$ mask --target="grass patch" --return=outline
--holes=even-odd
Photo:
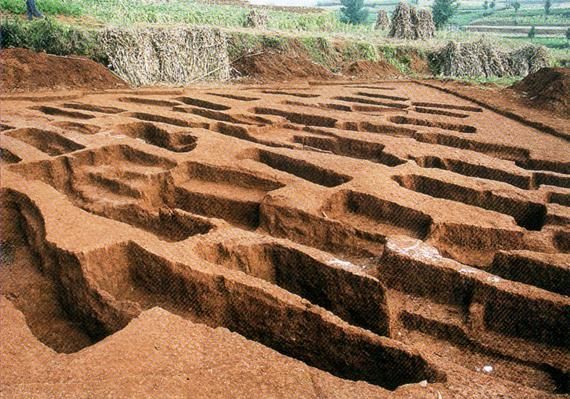
[[[72,0],[36,0],[36,4],[43,14],[50,15],[81,16],[84,12],[81,2]],[[0,0],[0,10],[11,13],[18,14],[26,14],[26,2],[23,0]]]
[[[60,55],[79,55],[88,57],[100,62],[105,62],[106,58],[99,44],[96,31],[84,29],[62,24],[53,19],[48,17],[48,18],[26,22],[18,18],[3,20],[0,24],[0,34],[1,40],[0,45],[2,48],[13,47],[20,47],[30,49],[38,52],[43,51],[51,54]]]
[[[378,49],[387,62],[391,64],[398,69],[401,73],[405,74],[409,74],[412,72],[411,65],[411,59],[408,52],[403,49],[390,46],[382,46]]]
[[[543,8],[534,8],[532,9],[521,9],[517,12],[512,9],[498,10],[487,15],[483,14],[478,18],[471,20],[471,23],[479,25],[495,25],[499,26],[503,25],[508,26],[514,25],[533,26],[570,26],[569,20],[570,16],[570,8],[552,8],[550,16],[545,16]]]

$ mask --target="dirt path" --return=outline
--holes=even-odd
[[[145,397],[156,391],[170,397],[251,397],[253,392],[271,397],[349,398],[546,398],[568,392],[568,353],[570,262],[570,145],[566,139],[469,100],[420,83],[408,81],[334,82],[256,86],[205,87],[181,90],[124,90],[101,93],[54,93],[3,100],[1,146],[2,262],[0,269],[1,364],[1,395],[12,397],[90,396]]]

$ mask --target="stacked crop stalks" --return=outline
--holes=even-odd
[[[391,27],[391,23],[386,10],[379,10],[375,27],[375,30],[388,31],[389,31]]]
[[[247,14],[246,19],[245,26],[251,28],[259,28],[263,29],[267,27],[269,20],[268,14],[263,11],[257,9],[253,9]]]
[[[396,7],[392,15],[391,28],[388,36],[399,39],[403,39],[414,40],[416,37],[416,33],[414,27],[413,15],[415,15],[415,8],[413,13],[411,8],[406,2],[402,1]]]
[[[435,36],[435,26],[431,11],[426,9],[420,9],[418,10],[414,7],[407,4],[406,2],[402,1],[397,6],[392,16],[391,28],[388,36],[399,39],[415,40],[419,39],[424,40],[432,38]]]
[[[416,39],[424,40],[433,38],[435,35],[435,26],[432,15],[431,11],[426,9],[418,9],[416,16],[416,20],[414,26]]]
[[[219,80],[228,80],[230,76],[230,64],[229,60],[226,35],[218,29],[209,27],[197,27],[177,26],[167,28],[159,27],[111,28],[104,30],[100,35],[99,39],[103,48],[109,59],[112,69],[123,79],[135,86],[157,85],[169,85],[182,86],[200,80],[214,79]]]
[[[481,39],[475,42],[461,43],[451,41],[442,49],[434,54],[433,61],[440,74],[444,76],[457,77],[493,77],[524,76],[548,65],[547,53],[544,48],[530,45],[515,50],[507,51],[499,48],[488,40]]]

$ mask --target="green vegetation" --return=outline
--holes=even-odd
[[[352,24],[361,24],[366,22],[369,13],[367,9],[364,8],[364,0],[341,0],[342,7],[341,10],[341,21]]]
[[[427,54],[451,40],[462,41],[470,40],[479,35],[467,32],[439,30],[434,39],[412,43],[388,39],[385,32],[373,30],[375,15],[371,13],[366,24],[354,24],[342,22],[339,11],[312,12],[302,13],[268,9],[268,30],[273,33],[244,29],[248,8],[238,6],[202,4],[189,0],[171,0],[167,2],[142,2],[138,0],[36,0],[39,8],[48,18],[31,22],[25,21],[25,0],[0,0],[0,11],[3,17],[0,23],[2,47],[23,47],[59,55],[82,55],[106,63],[106,58],[98,42],[98,31],[107,26],[127,27],[136,25],[159,24],[213,25],[224,28],[229,38],[228,46],[230,59],[234,60],[249,54],[271,51],[289,53],[299,52],[331,70],[337,71],[342,62],[361,60],[386,60],[405,74],[411,71],[411,51],[419,51]],[[494,20],[498,24],[514,19],[516,12],[520,24],[526,24],[527,19],[537,19],[537,25],[545,23],[544,11],[541,7],[530,10],[521,9],[517,12],[514,7],[508,10],[485,11],[481,8],[475,9],[472,3],[457,9],[457,0],[436,0],[435,8],[441,6],[444,11],[443,15],[449,15],[450,9],[457,14],[447,20],[447,24],[466,24],[478,19],[482,23],[489,24]],[[517,47],[526,42],[543,45],[550,48],[559,64],[567,63],[569,58],[567,43],[563,30],[559,38],[536,37],[531,39],[523,36],[500,41],[507,46]],[[553,8],[547,22],[568,21],[568,9]],[[386,9],[396,4],[384,2],[374,5]]]
[[[536,30],[535,26],[532,26],[528,33],[527,37],[531,39],[535,38],[536,34]]]
[[[50,16],[56,14],[79,17],[86,14],[102,24],[110,24],[122,26],[146,23],[155,23],[164,24],[181,23],[193,25],[212,25],[230,28],[244,27],[248,9],[243,7],[227,5],[213,5],[191,2],[187,0],[173,0],[162,3],[145,3],[138,0],[37,0],[38,9]],[[292,12],[269,10],[269,29],[289,31],[322,32],[366,32],[372,30],[371,26],[349,24],[342,22],[336,12],[308,13],[303,14]],[[0,11],[25,15],[25,2],[21,0],[0,0]]]
[[[441,29],[444,25],[445,26],[457,11],[459,6],[457,0],[435,0],[432,6],[433,19],[437,29]]]
[[[519,36],[514,36],[510,37],[505,37],[505,39],[516,42],[523,42],[527,43],[530,42],[531,44],[540,45],[544,46],[548,48],[553,49],[563,50],[568,48],[567,40],[563,37],[535,37],[529,40],[529,37]]]
[[[454,17],[451,22],[460,25],[465,25],[473,23],[479,25],[502,25],[507,26],[511,25],[540,26],[568,26],[570,23],[570,9],[566,8],[551,8],[548,18],[545,18],[544,9],[539,8],[525,9],[521,7],[517,10],[514,5],[512,9],[497,10],[494,12],[485,12],[484,10],[463,12],[460,11],[457,16]]]
[[[36,4],[39,10],[43,13],[49,15],[81,16],[84,13],[82,5],[78,1],[70,0],[37,0]],[[0,10],[11,13],[18,14],[26,14],[26,4],[25,0],[0,0]]]
[[[79,55],[88,57],[101,62],[105,61],[105,57],[98,43],[96,31],[86,29],[62,24],[53,19],[48,17],[30,22],[25,22],[19,19],[15,19],[3,21],[0,27],[1,47],[19,47],[28,48],[37,51],[43,51],[57,55]]]

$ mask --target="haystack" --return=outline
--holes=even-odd
[[[508,52],[498,47],[488,40],[482,39],[474,42],[460,43],[452,41],[441,50],[434,55],[434,63],[440,74],[444,76],[459,77],[488,77],[525,76],[531,71],[535,71],[548,64],[546,49],[531,45]]]
[[[230,64],[229,60],[226,35],[218,29],[209,27],[194,27],[181,26],[165,28],[161,27],[110,28],[103,31],[100,36],[102,46],[109,58],[113,70],[123,79],[136,86],[151,85],[157,84],[183,86],[198,80],[227,80],[230,76]]]
[[[269,19],[268,15],[264,12],[256,9],[253,9],[247,14],[245,26],[251,28],[266,28],[268,24]]]
[[[432,14],[430,10],[424,9],[419,9],[416,14],[416,20],[414,26],[416,39],[424,40],[433,38],[435,35],[435,26]]]
[[[390,30],[391,24],[386,10],[379,10],[375,27],[375,30],[379,30],[386,31]]]
[[[415,39],[416,35],[414,27],[413,19],[412,19],[415,14],[415,9],[412,9],[406,2],[402,1],[396,7],[392,15],[391,28],[388,36],[399,39]]]

